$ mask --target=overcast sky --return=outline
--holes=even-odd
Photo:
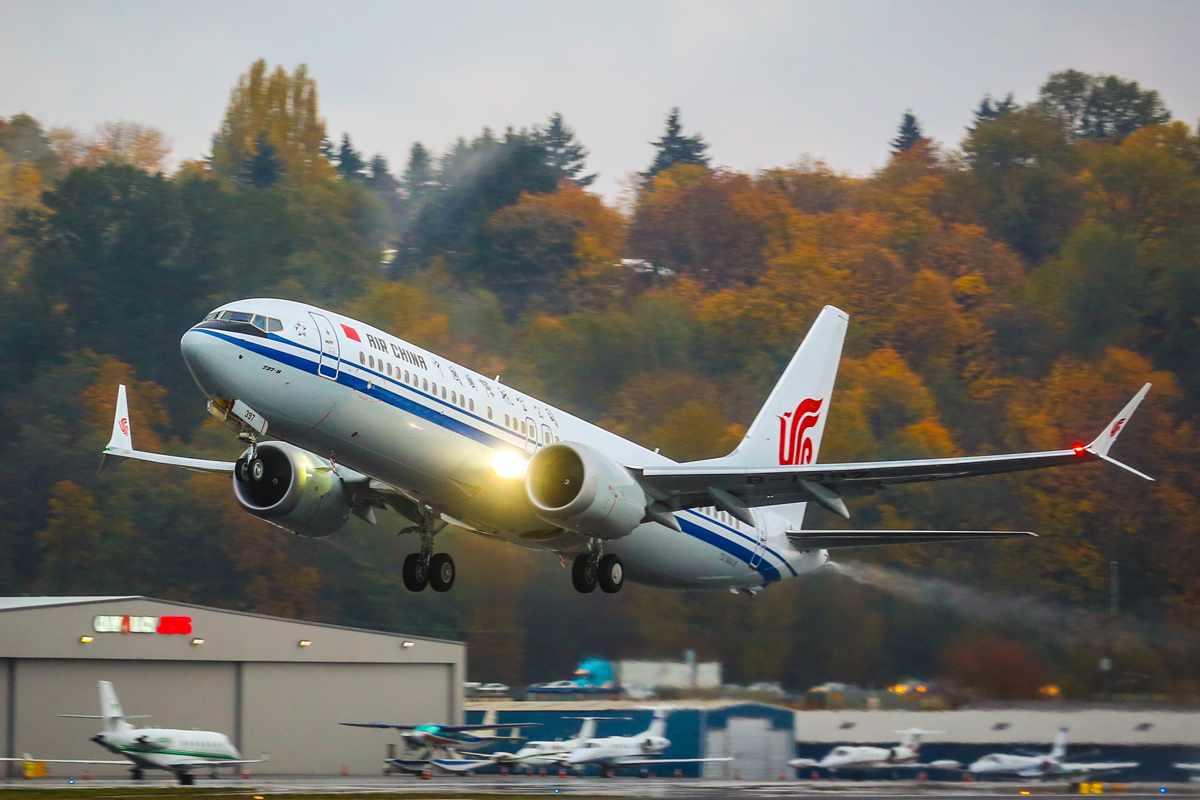
[[[320,86],[321,109],[332,139],[347,131],[361,150],[386,155],[398,173],[415,139],[440,152],[455,136],[475,134],[483,127],[527,126],[559,110],[591,151],[590,167],[602,173],[596,188],[614,197],[625,174],[647,167],[668,108],[680,105],[686,130],[706,136],[715,163],[747,171],[787,164],[809,154],[839,170],[861,175],[881,165],[902,112],[912,107],[929,136],[955,146],[984,92],[1029,100],[1049,72],[1066,68],[1116,73],[1158,90],[1175,116],[1194,126],[1200,113],[1200,2],[918,2],[736,2],[571,2],[316,3],[312,2],[52,2],[48,0],[1,0],[0,5],[0,117],[27,111],[49,127],[67,125],[88,131],[101,122],[126,118],[165,130],[177,160],[205,155],[235,80],[257,57],[289,68],[305,62]]]

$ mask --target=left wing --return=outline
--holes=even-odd
[[[1111,762],[1089,763],[1059,763],[1057,769],[1044,774],[1053,775],[1057,774],[1070,775],[1094,775],[1136,768],[1141,762]],[[1022,777],[1027,776],[1022,772]]]
[[[541,727],[543,723],[518,723],[503,722],[499,723],[452,725],[437,725],[437,731],[430,731],[430,733],[453,733],[474,731],[491,730],[502,728],[522,728]],[[402,731],[415,731],[420,725],[394,723],[388,722],[339,722],[338,724],[346,726],[385,729],[392,729]],[[492,737],[498,739],[515,737]]]
[[[130,766],[131,762],[127,759],[115,760],[71,759],[52,759],[35,757],[31,754],[26,753],[21,757],[8,757],[0,758],[0,762],[25,762],[59,764],[115,765],[126,766]]]
[[[735,517],[753,524],[748,508],[799,502],[815,502],[849,519],[849,514],[841,495],[873,492],[891,485],[952,479],[1051,467],[1102,460],[1119,466],[1146,480],[1154,479],[1110,457],[1107,453],[1152,385],[1147,382],[1091,443],[1062,450],[983,456],[895,461],[784,466],[740,467],[711,460],[689,464],[637,467],[631,469],[659,506],[669,510],[715,505]]]
[[[175,770],[185,770],[188,768],[203,768],[245,765],[265,762],[271,760],[265,755],[258,759],[226,760],[192,760],[166,763],[166,767]]]
[[[711,757],[707,758],[672,758],[668,759],[658,758],[618,758],[612,762],[614,766],[630,766],[664,764],[696,763],[709,762],[725,762],[732,761],[733,757]]]

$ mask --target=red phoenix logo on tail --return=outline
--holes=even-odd
[[[127,418],[123,417],[119,420],[119,427],[122,433],[128,435],[129,429]]]
[[[806,398],[797,405],[794,411],[786,412],[780,416],[779,465],[811,464],[813,457],[813,442],[808,431],[817,424],[823,399]]]

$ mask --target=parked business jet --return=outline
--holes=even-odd
[[[1175,768],[1189,773],[1189,781],[1200,781],[1200,763],[1182,763],[1178,762],[1171,765]]]
[[[809,501],[848,519],[844,497],[896,485],[1104,460],[1134,471],[1109,456],[1109,449],[1150,387],[1147,383],[1091,443],[1053,451],[977,457],[834,464],[816,463],[849,316],[825,306],[737,448],[726,457],[681,464],[369,325],[320,308],[284,300],[248,299],[220,306],[182,336],[181,353],[214,415],[228,423],[248,446],[234,462],[180,457],[135,450],[124,387],[119,387],[112,436],[103,454],[231,475],[235,498],[251,514],[299,535],[328,536],[343,527],[351,512],[373,523],[376,509],[393,508],[409,521],[401,532],[419,536],[420,550],[406,557],[401,573],[407,589],[448,591],[456,577],[451,556],[434,552],[435,537],[448,525],[573,558],[572,581],[579,592],[619,592],[626,578],[658,586],[755,592],[769,583],[818,570],[836,548],[1034,536],[1020,531],[803,530],[805,508]]]
[[[1140,762],[1066,762],[1068,728],[1060,728],[1050,752],[1044,754],[1030,753],[1017,754],[995,753],[985,755],[970,765],[968,770],[972,775],[983,778],[1053,779],[1058,778],[1084,778],[1112,772],[1136,768]]]
[[[193,771],[206,769],[215,773],[217,768],[238,767],[263,761],[267,757],[251,760],[243,759],[225,734],[211,731],[153,728],[135,728],[128,720],[142,717],[125,715],[110,681],[98,681],[101,715],[59,714],[62,718],[103,719],[103,728],[91,740],[112,753],[123,756],[122,760],[55,759],[35,758],[28,753],[22,759],[4,758],[0,761],[34,761],[43,763],[93,765],[133,765],[130,773],[132,780],[142,780],[145,769],[160,769],[172,772],[181,785],[192,785],[194,781]]]
[[[788,765],[794,768],[815,767],[834,772],[841,770],[863,771],[903,769],[911,770],[930,769],[957,769],[962,765],[952,760],[941,760],[925,763],[919,761],[922,736],[942,732],[912,728],[895,731],[901,735],[900,743],[892,747],[842,745],[835,748],[820,760],[800,758],[790,760]]]
[[[633,736],[615,736],[585,739],[558,760],[575,770],[582,770],[588,765],[598,765],[604,774],[610,775],[615,768],[624,767],[725,761],[733,760],[728,757],[698,758],[662,758],[661,754],[671,746],[671,741],[665,737],[666,723],[666,712],[658,708],[648,729]]]
[[[524,766],[537,766],[541,767],[561,764],[565,756],[595,736],[596,724],[598,720],[628,720],[630,717],[590,716],[563,717],[565,719],[581,719],[580,729],[576,736],[565,740],[545,740],[528,742],[515,752],[495,752],[482,757],[472,763],[469,759],[461,759],[451,762],[440,760],[434,761],[436,765],[445,770],[462,772],[469,771],[485,766],[517,767]]]

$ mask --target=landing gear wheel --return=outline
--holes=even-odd
[[[411,553],[404,559],[402,570],[402,580],[406,589],[413,592],[423,591],[429,582],[429,563],[418,553]]]
[[[130,770],[130,776],[131,780],[136,781],[140,781],[144,779],[144,771],[139,768],[135,768]]]
[[[428,574],[429,585],[436,592],[446,592],[452,587],[455,580],[456,570],[454,562],[451,556],[445,553],[438,553],[432,557],[429,563]]]
[[[581,593],[590,593],[594,591],[597,585],[598,578],[596,562],[590,553],[583,553],[575,557],[572,568],[572,580],[574,588]]]
[[[262,458],[254,458],[250,463],[249,469],[252,479],[256,482],[261,482],[265,476],[266,468]]]
[[[615,593],[621,590],[624,579],[623,566],[619,557],[613,554],[607,554],[600,559],[597,569],[597,577],[600,588],[607,593]]]
[[[179,781],[180,785],[187,786],[194,785],[195,781],[194,775],[187,773],[181,773],[179,776]]]

